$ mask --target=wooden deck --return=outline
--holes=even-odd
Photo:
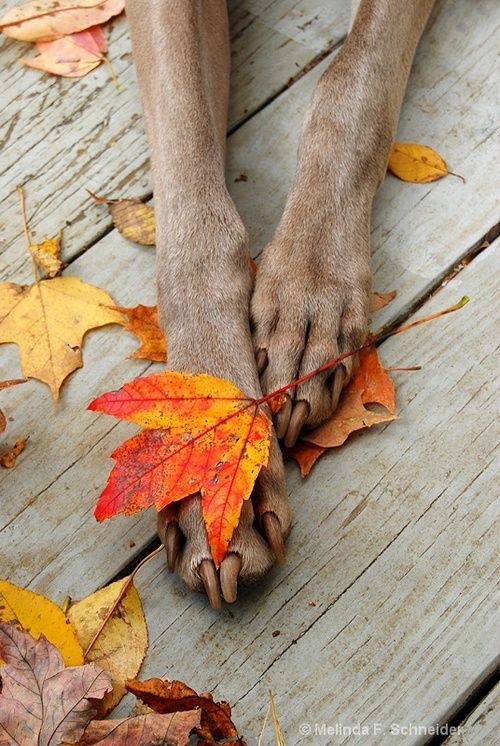
[[[421,744],[433,739],[421,734],[391,735],[390,724],[427,726],[448,722],[462,727],[447,746],[499,743],[499,693],[492,683],[498,652],[498,480],[495,465],[495,281],[500,270],[498,228],[498,72],[495,68],[500,10],[495,0],[440,0],[419,48],[401,119],[398,138],[433,145],[467,182],[449,177],[431,185],[406,185],[389,175],[377,196],[373,219],[373,264],[377,291],[399,290],[396,300],[376,316],[378,324],[432,312],[470,294],[472,302],[463,310],[419,331],[384,342],[380,351],[386,366],[422,365],[421,372],[395,373],[400,420],[353,438],[339,451],[325,456],[305,481],[290,463],[287,484],[295,514],[286,567],[275,569],[261,585],[242,593],[237,604],[217,612],[168,574],[160,557],[148,564],[137,579],[151,633],[149,651],[141,675],[180,678],[202,691],[213,690],[234,704],[234,718],[251,745],[256,743],[272,687],[288,744]],[[0,279],[31,283],[31,265],[24,246],[15,185],[24,182],[37,238],[64,228],[65,271],[107,289],[121,306],[154,302],[154,251],[128,243],[113,229],[106,211],[90,200],[84,188],[114,196],[150,196],[149,168],[126,22],[118,18],[110,33],[110,55],[122,87],[115,91],[105,66],[77,82],[48,77],[17,64],[25,45],[2,38],[0,49],[2,74],[0,212]],[[2,393],[2,406],[11,418],[6,436],[11,441],[30,433],[30,443],[13,470],[1,472],[1,575],[60,601],[68,594],[76,599],[105,584],[135,561],[155,537],[153,513],[96,523],[91,511],[110,471],[110,453],[135,427],[85,411],[89,400],[156,366],[125,358],[134,348],[133,338],[116,326],[89,333],[84,346],[84,367],[68,379],[56,410],[47,387],[34,381]],[[230,119],[228,184],[250,233],[253,254],[258,255],[279,219],[293,171],[300,123],[315,81],[345,38],[349,15],[348,0],[232,0],[233,96]],[[0,349],[0,380],[20,376],[17,349],[11,344]],[[361,724],[371,728],[369,736],[350,735],[338,729]]]

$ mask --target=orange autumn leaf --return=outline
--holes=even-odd
[[[25,447],[27,442],[28,438],[23,438],[16,441],[14,445],[1,453],[0,458],[0,466],[7,469],[13,468],[15,465],[17,457],[21,454]]]
[[[261,467],[267,464],[271,432],[271,422],[260,406],[228,381],[208,375],[167,371],[134,380],[117,391],[104,394],[90,404],[89,409],[103,412],[141,425],[144,429],[118,447],[111,456],[116,462],[95,509],[95,516],[99,520],[121,513],[130,514],[154,505],[158,511],[171,503],[196,493],[201,493],[202,509],[213,559],[217,567],[221,563],[238,522],[243,502],[249,498]]]
[[[23,41],[40,42],[51,41],[89,28],[103,23],[124,10],[124,0],[66,0],[35,0],[14,7],[5,14],[0,20],[0,30],[7,36]]]
[[[98,25],[88,29],[51,41],[37,42],[36,47],[40,54],[32,58],[23,57],[19,61],[27,66],[64,77],[81,77],[98,67],[105,59],[104,54],[107,49],[107,42],[102,30]]]
[[[396,419],[395,394],[393,381],[380,363],[376,348],[372,346],[359,352],[359,365],[350,382],[343,391],[338,408],[330,419],[318,428],[304,435],[302,440],[287,453],[299,463],[302,476],[307,475],[316,461],[327,449],[341,446],[352,432]],[[370,409],[365,405],[378,405],[376,410]]]
[[[393,290],[385,293],[377,292],[371,292],[370,303],[370,311],[375,312],[382,309],[394,300],[397,294],[397,290]]]
[[[158,312],[156,306],[145,306],[140,304],[134,307],[127,307],[113,306],[112,309],[122,314],[126,319],[123,324],[124,328],[128,331],[137,336],[141,343],[139,347],[128,357],[146,359],[159,362],[165,362],[167,359],[167,348],[165,338],[160,328],[158,320]]]

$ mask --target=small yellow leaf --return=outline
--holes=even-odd
[[[138,674],[144,658],[148,642],[148,634],[141,601],[138,593],[132,583],[123,598],[86,656],[86,662],[95,662],[111,673],[113,678],[113,690],[107,694],[99,705],[100,716],[105,714],[115,707],[125,694],[125,680],[133,678]],[[118,597],[127,578],[111,584],[72,605],[69,610],[68,617],[75,629],[83,649],[88,647],[107,613]]]
[[[40,243],[30,243],[29,248],[31,254],[35,262],[45,274],[47,278],[52,278],[58,275],[61,271],[64,265],[60,257],[60,246],[62,235],[61,229],[55,236],[47,239]]]
[[[456,176],[464,181],[463,177],[449,171],[445,160],[435,151],[431,147],[414,143],[395,143],[392,148],[388,164],[388,170],[403,181],[418,183],[427,183],[435,181],[449,174]]]
[[[37,639],[43,634],[46,638],[58,648],[67,666],[77,666],[83,664],[83,652],[75,631],[63,612],[56,604],[43,596],[18,586],[6,580],[0,579],[0,621],[4,622],[15,621],[24,629]]]
[[[16,343],[19,348],[24,376],[39,379],[49,386],[56,400],[59,395],[60,387],[67,376],[82,365],[81,347],[85,333],[90,329],[113,323],[123,323],[123,317],[108,307],[114,304],[111,296],[105,291],[82,281],[76,277],[66,276],[38,282],[29,287],[8,283],[0,283],[0,343]]]

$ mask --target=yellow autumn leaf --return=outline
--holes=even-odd
[[[396,143],[392,146],[387,169],[404,181],[416,183],[428,183],[440,179],[449,174],[464,180],[461,176],[449,171],[445,160],[431,147],[414,143]]]
[[[115,707],[125,694],[125,680],[133,678],[138,674],[145,655],[148,643],[148,633],[140,597],[135,587],[131,583],[122,599],[85,657],[85,662],[95,662],[111,673],[113,678],[113,688],[98,705],[101,716]],[[83,649],[87,649],[108,612],[116,601],[127,579],[113,583],[83,599],[73,604],[68,611],[68,617],[75,629]]]
[[[5,622],[16,621],[24,629],[37,639],[43,634],[46,638],[58,648],[67,666],[77,666],[84,663],[83,651],[74,628],[68,620],[60,607],[50,600],[30,590],[22,588],[6,580],[0,579],[0,621]]]
[[[76,277],[69,276],[40,281],[28,287],[10,283],[0,283],[0,343],[16,343],[19,348],[22,368],[25,376],[36,378],[49,386],[55,400],[59,395],[59,389],[67,376],[82,365],[81,347],[85,333],[91,329],[113,323],[123,323],[123,318],[109,307],[114,301],[106,291],[86,283]]]
[[[60,246],[62,235],[61,229],[55,236],[45,239],[42,243],[29,243],[29,250],[37,266],[43,271],[47,278],[52,278],[58,275],[62,269],[64,265],[60,257]]]

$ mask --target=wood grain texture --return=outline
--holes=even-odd
[[[445,746],[492,746],[498,742],[498,734],[500,731],[500,684],[497,684],[470,714],[459,726],[459,731],[448,738],[445,742]]]
[[[26,282],[30,277],[30,264],[22,250],[22,232],[14,186],[25,183],[30,214],[38,211],[31,222],[37,238],[55,233],[60,226],[64,228],[63,252],[66,262],[79,254],[111,227],[109,215],[92,201],[85,190],[112,196],[139,196],[151,191],[148,155],[126,20],[123,16],[105,25],[109,39],[109,56],[120,82],[120,90],[115,90],[105,65],[83,78],[74,80],[52,77],[26,68],[17,62],[19,57],[32,54],[32,46],[0,36],[0,55],[3,70],[2,107],[0,114],[0,144],[2,151],[0,179],[0,279],[13,278]],[[321,51],[334,45],[345,36],[349,15],[349,0],[327,3],[316,0],[280,0],[255,3],[251,0],[232,0],[230,7],[233,45],[232,60],[232,93],[229,126],[233,127],[275,95]],[[1,14],[13,3],[2,1],[0,7]]]
[[[397,374],[400,421],[379,432],[365,433],[322,461],[304,483],[293,465],[288,470],[288,487],[296,513],[287,564],[219,615],[165,572],[161,560],[145,569],[139,580],[151,632],[151,651],[143,674],[181,677],[203,690],[213,687],[236,704],[235,715],[247,735],[256,735],[267,704],[267,684],[272,685],[290,744],[302,743],[297,728],[302,721],[354,724],[360,720],[432,723],[449,715],[492,665],[495,616],[494,470],[490,462],[494,428],[492,283],[500,244],[496,242],[425,305],[431,311],[469,292],[475,301],[461,312],[421,332],[383,344],[383,359],[389,366],[423,364],[423,372]],[[103,69],[77,83],[43,78],[16,65],[24,46],[8,41],[0,50],[6,73],[3,172],[0,178],[0,221],[3,225],[4,277],[29,282],[30,270],[20,232],[14,184],[32,174],[27,190],[30,212],[42,204],[34,221],[38,238],[67,219],[65,257],[80,255],[66,272],[108,289],[119,305],[154,304],[154,250],[129,244],[114,231],[95,241],[110,226],[106,210],[87,201],[84,186],[111,193],[143,193],[148,189],[147,160],[125,26],[114,23],[110,51],[123,87],[117,95]],[[117,326],[89,333],[83,348],[84,365],[63,388],[61,405],[54,411],[49,391],[35,381],[2,392],[1,406],[10,420],[3,440],[32,436],[13,470],[2,473],[1,535],[2,575],[61,601],[67,593],[79,598],[107,582],[153,537],[155,517],[149,514],[96,524],[91,512],[111,466],[110,453],[135,427],[84,411],[88,400],[151,368],[143,361],[125,359],[135,346],[133,338]],[[434,145],[468,183],[448,178],[432,185],[408,185],[388,176],[375,201],[373,225],[375,288],[382,291],[398,288],[398,298],[376,316],[376,326],[407,311],[496,221],[497,174],[492,166],[497,135],[493,57],[498,8],[493,0],[440,2],[417,56],[402,116],[399,138]],[[234,133],[229,140],[228,183],[249,228],[253,254],[258,254],[278,221],[293,172],[300,121],[325,60]],[[329,3],[257,1],[233,4],[234,41],[246,79],[233,121],[272,98],[295,70],[335,41],[336,16]],[[19,376],[16,347],[0,348],[0,379]],[[342,743],[321,735],[304,743]],[[347,4],[340,9],[347,24]],[[234,181],[244,172],[249,181]]]

